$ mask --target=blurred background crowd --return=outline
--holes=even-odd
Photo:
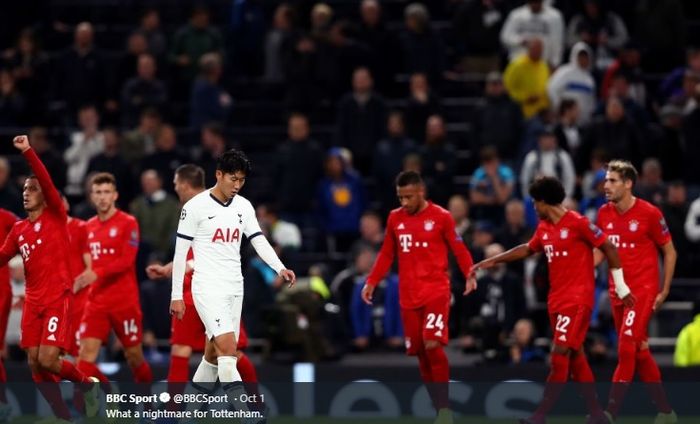
[[[398,276],[391,274],[383,283],[372,308],[360,303],[359,292],[383,239],[385,216],[397,204],[393,179],[400,170],[419,170],[427,181],[429,199],[449,209],[475,261],[528,241],[537,222],[525,189],[539,175],[556,175],[566,187],[566,205],[593,219],[603,202],[604,163],[613,158],[631,159],[640,172],[636,195],[662,208],[679,254],[675,285],[651,332],[656,348],[672,349],[677,332],[692,316],[692,301],[700,289],[700,3],[692,0],[440,0],[420,2],[401,0],[288,0],[212,0],[203,2],[154,0],[27,0],[4,4],[0,21],[0,206],[22,217],[21,186],[27,169],[10,144],[11,136],[24,131],[71,204],[71,215],[86,219],[95,214],[85,189],[91,173],[108,170],[118,178],[120,207],[138,217],[142,235],[139,263],[146,342],[153,362],[163,357],[169,334],[169,282],[148,280],[143,270],[148,263],[171,260],[180,206],[171,184],[176,167],[193,162],[205,168],[208,185],[214,182],[215,161],[228,147],[242,148],[252,160],[253,169],[243,193],[256,204],[259,219],[287,265],[302,276],[299,290],[283,291],[273,271],[248,251],[244,266],[246,289],[243,317],[256,348],[271,358],[333,359],[349,351],[404,349],[397,303]],[[451,270],[454,295],[450,326],[453,347],[498,362],[544,361],[548,332],[544,303],[547,291],[547,262],[535,259],[483,274],[476,295],[462,298],[464,280],[455,266]],[[605,360],[615,349],[604,270],[599,270],[597,305],[587,346],[593,359]],[[13,281],[21,288],[21,262],[13,265]]]

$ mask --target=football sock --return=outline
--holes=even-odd
[[[636,356],[637,362],[637,368],[640,378],[646,385],[648,391],[659,412],[665,413],[669,413],[673,410],[668,401],[665,391],[661,382],[661,374],[657,364],[652,355],[649,349],[643,349],[638,351]]]
[[[4,365],[4,361],[0,359],[0,403],[4,403],[5,404],[7,403],[6,392],[5,384],[7,381],[6,371]]]
[[[613,375],[612,384],[609,395],[607,410],[615,419],[618,415],[625,395],[634,377],[637,345],[631,340],[624,338],[620,340],[618,348],[618,363],[615,371]]]
[[[565,385],[569,371],[570,359],[567,354],[551,353],[551,368],[544,391],[542,400],[540,404],[533,415],[537,417],[544,418],[550,412],[560,395]]]
[[[445,408],[449,408],[449,366],[447,357],[442,346],[425,350],[426,354],[431,370],[432,382],[430,383],[434,406],[438,410]]]
[[[202,383],[215,383],[217,379],[218,373],[218,366],[215,364],[209,363],[203,356],[202,359],[196,370],[192,379],[193,382]]]
[[[168,370],[167,380],[169,383],[186,382],[189,380],[189,357],[178,356],[172,355],[171,357],[169,371]]]
[[[87,375],[86,375],[70,362],[66,360],[61,360],[61,367],[58,375],[62,379],[71,381],[77,383],[85,383],[92,384]]]
[[[219,356],[218,359],[218,377],[222,384],[239,381],[242,381],[241,376],[238,371],[236,367],[237,359],[235,356]]]
[[[153,379],[152,371],[148,362],[144,360],[139,365],[132,368],[132,372],[134,377],[134,381],[138,383],[152,383]]]
[[[247,383],[255,383],[258,381],[255,367],[246,354],[241,352],[241,356],[238,357],[236,366],[242,380]]]
[[[66,420],[71,420],[70,412],[62,397],[56,375],[46,371],[40,371],[32,374],[32,380],[36,383],[38,389],[47,402],[56,417]]]
[[[570,359],[570,365],[572,380],[578,382],[579,390],[586,403],[587,410],[592,416],[601,414],[603,412],[598,400],[595,388],[595,379],[586,357],[584,353],[574,353]]]

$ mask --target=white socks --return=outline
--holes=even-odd
[[[220,382],[224,385],[231,382],[238,382],[242,381],[240,374],[237,369],[237,358],[234,356],[219,356],[218,359],[218,375]]]

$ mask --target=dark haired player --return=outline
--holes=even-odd
[[[452,250],[464,275],[468,277],[472,259],[463,241],[455,229],[455,223],[447,210],[425,199],[425,184],[417,172],[401,172],[396,179],[397,196],[401,206],[390,213],[386,225],[386,234],[379,254],[362,291],[362,298],[367,304],[371,304],[375,288],[391,267],[394,257],[398,255],[399,273],[399,296],[407,353],[418,356],[421,377],[427,385],[435,408],[438,412],[437,423],[449,423],[453,421],[448,399],[449,365],[443,348],[448,342],[448,324],[451,292],[447,270],[448,262],[448,247]],[[476,279],[467,278],[464,295],[476,289]]]
[[[625,304],[632,307],[634,300],[624,280],[619,258],[615,248],[607,239],[602,231],[583,216],[562,206],[565,194],[562,184],[554,177],[543,177],[533,182],[529,189],[537,215],[540,219],[536,232],[528,243],[517,246],[505,252],[474,265],[473,271],[490,268],[498,264],[522,259],[542,251],[546,256],[549,268],[550,288],[548,299],[548,309],[553,336],[553,344],[551,358],[551,369],[541,404],[530,418],[520,421],[526,423],[543,423],[571,374],[573,381],[581,383],[583,393],[593,422],[607,422],[607,418],[598,403],[593,385],[594,377],[583,351],[583,343],[588,327],[594,302],[594,265],[593,248],[597,247],[605,254],[613,274],[615,289]]]

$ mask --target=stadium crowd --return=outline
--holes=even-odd
[[[297,290],[281,293],[282,280],[249,249],[244,268],[246,281],[243,318],[252,339],[270,339],[273,348],[299,344],[308,360],[333,357],[349,349],[362,351],[380,344],[399,351],[403,345],[397,298],[398,277],[392,273],[381,284],[373,307],[361,303],[360,292],[383,238],[386,214],[397,205],[394,178],[402,170],[418,170],[427,182],[429,199],[448,209],[476,262],[529,240],[537,220],[526,187],[539,175],[557,176],[565,186],[567,206],[593,219],[603,202],[604,163],[616,157],[631,160],[640,172],[636,195],[662,208],[679,254],[675,277],[700,279],[700,106],[700,8],[694,1],[508,0],[377,1],[233,1],[185,2],[175,10],[165,1],[123,2],[38,0],[9,4],[0,22],[0,206],[24,217],[21,188],[28,170],[7,137],[28,128],[31,143],[71,205],[70,215],[86,219],[96,214],[86,194],[91,174],[108,171],[117,177],[120,207],[137,217],[142,236],[137,259],[149,359],[158,360],[158,340],[168,340],[169,280],[150,281],[143,272],[148,264],[172,259],[180,206],[172,184],[175,168],[191,162],[204,168],[208,186],[213,184],[217,158],[230,147],[240,147],[252,158],[253,170],[243,194],[257,205],[258,218],[285,263],[302,277]],[[451,268],[454,298],[449,331],[459,349],[484,352],[488,360],[520,362],[544,360],[546,349],[532,341],[548,333],[543,305],[547,290],[546,261],[534,260],[501,267],[482,275],[476,295],[462,298],[464,280],[455,264]],[[600,271],[589,352],[603,358],[614,342],[605,274]],[[671,295],[670,300],[698,295],[697,283]],[[12,281],[23,278],[15,263]]]

